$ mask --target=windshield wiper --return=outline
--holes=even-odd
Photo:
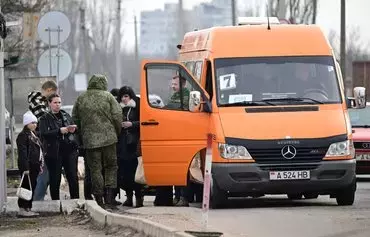
[[[265,99],[261,101],[274,102],[286,101],[297,102],[301,102],[307,100],[308,100],[315,103],[316,104],[325,104],[321,101],[309,98],[305,98],[301,97],[297,98],[288,97],[286,98],[279,98]]]
[[[256,106],[267,105],[271,105],[275,106],[275,104],[262,100],[264,101],[244,101],[232,103],[226,104],[221,105],[225,107],[240,106]]]

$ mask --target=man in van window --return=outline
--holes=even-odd
[[[171,97],[167,105],[168,108],[173,108],[187,110],[189,109],[189,99],[190,93],[189,89],[186,88],[186,79],[185,79],[179,75],[175,75],[172,79],[171,85],[172,89],[174,92]]]
[[[296,66],[295,75],[299,82],[299,84],[296,89],[299,94],[299,96],[304,97],[308,96],[309,98],[323,100],[327,99],[327,93],[326,89],[323,85],[318,79],[317,77],[312,76],[311,69],[312,71],[312,64],[304,64],[298,63]]]

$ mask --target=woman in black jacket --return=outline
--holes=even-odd
[[[78,199],[79,197],[78,177],[77,173],[78,155],[77,148],[78,150],[78,144],[75,135],[76,128],[70,115],[66,112],[60,109],[61,107],[61,97],[57,94],[52,94],[48,99],[50,110],[40,118],[40,134],[42,138],[45,151],[45,161],[49,172],[50,188],[50,192],[52,200],[60,200],[60,187],[62,167],[64,168],[69,187],[70,197],[72,199]]]
[[[119,187],[125,190],[127,198],[123,205],[126,206],[133,206],[133,193],[135,190],[136,207],[142,207],[143,205],[142,185],[135,182],[135,175],[138,164],[138,158],[137,149],[140,138],[140,112],[138,100],[132,88],[124,85],[119,91],[118,98],[123,111],[123,119],[122,128],[118,143],[118,168],[119,166],[118,175]]]
[[[37,118],[31,113],[33,112],[27,111],[23,116],[23,122],[24,128],[19,134],[16,140],[18,152],[18,165],[21,175],[25,175],[23,181],[21,185],[22,187],[32,191],[33,194],[36,187],[38,174],[42,173],[42,168],[44,164],[42,145],[39,139],[36,135],[35,131],[37,127]],[[18,198],[18,202],[19,210],[19,215],[27,217],[33,216],[37,216],[38,214],[31,211],[33,198],[29,201]],[[27,175],[30,179],[30,182],[29,181]],[[31,188],[29,184],[31,182]]]

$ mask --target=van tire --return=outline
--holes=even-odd
[[[341,206],[348,206],[353,205],[355,198],[355,194],[357,186],[356,181],[355,179],[349,186],[343,189],[339,190],[336,196],[336,200],[338,205]]]
[[[288,198],[291,200],[298,200],[302,199],[302,194],[287,194]]]
[[[11,132],[10,128],[6,128],[6,144],[11,144],[11,140],[12,140],[11,136]]]
[[[225,191],[221,190],[213,178],[211,179],[210,204],[210,208],[213,209],[217,209],[221,208],[225,206],[228,200],[228,197]]]
[[[308,194],[304,194],[304,198],[307,199],[317,199],[319,195],[317,194],[310,193]]]

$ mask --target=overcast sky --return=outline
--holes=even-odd
[[[370,41],[370,16],[369,12],[370,6],[370,0],[346,0],[346,23],[347,29],[355,27],[359,27],[360,33],[361,41],[367,45]],[[124,24],[125,30],[125,35],[124,37],[128,48],[132,48],[134,41],[134,26],[132,21],[134,14],[139,15],[140,11],[145,10],[152,10],[160,8],[163,8],[165,2],[178,2],[178,0],[123,0],[124,8],[126,9],[125,16],[128,23]],[[339,35],[340,29],[340,0],[319,0],[317,20],[317,24],[321,26],[325,33],[328,34],[330,30],[335,30]],[[252,6],[255,4],[261,4],[265,5],[266,0],[237,0],[240,7],[244,4]],[[210,2],[210,0],[183,0],[184,8],[188,9],[192,8],[192,6],[201,2]]]

